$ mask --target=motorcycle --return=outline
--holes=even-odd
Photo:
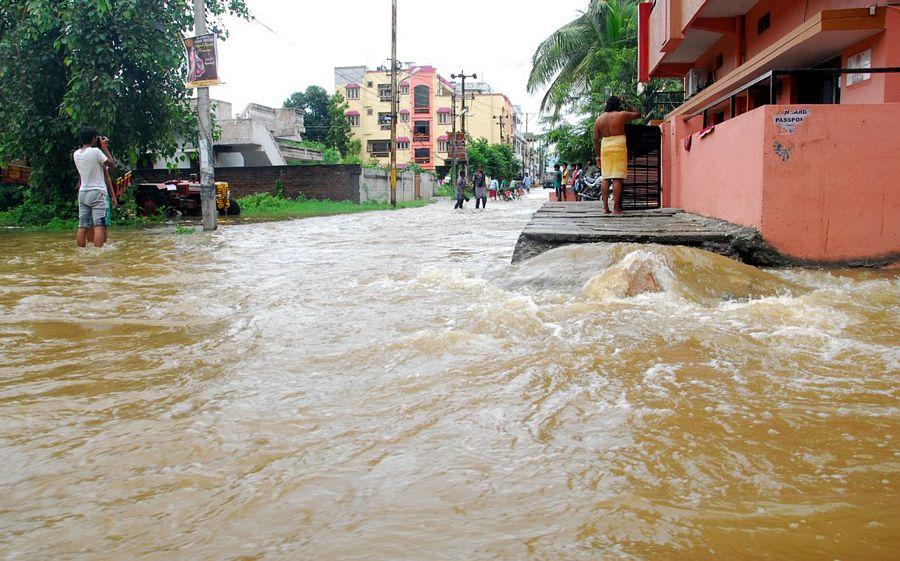
[[[602,178],[599,173],[595,173],[582,179],[579,179],[580,185],[577,191],[577,196],[579,201],[592,200],[600,201],[602,197]]]

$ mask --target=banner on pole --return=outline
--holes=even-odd
[[[187,52],[188,68],[188,73],[186,84],[188,88],[205,87],[217,85],[221,82],[218,76],[217,59],[216,34],[205,34],[200,36],[185,38],[184,43]]]
[[[458,161],[467,161],[466,140],[466,135],[462,132],[456,132],[454,137],[452,132],[449,136],[448,145],[449,158],[451,159],[455,156]]]

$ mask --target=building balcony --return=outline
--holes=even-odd
[[[414,109],[414,113],[417,114],[430,114],[430,107],[415,107]]]
[[[884,30],[887,8],[879,6],[871,16],[867,8],[835,9],[806,14],[797,6],[796,11],[779,14],[783,23],[775,22],[769,31],[773,38],[749,40],[757,35],[756,22],[746,21],[742,29],[739,17],[746,14],[757,4],[757,0],[657,0],[655,4],[643,3],[640,11],[639,28],[639,74],[644,82],[651,77],[684,77],[723,37],[732,36],[734,40],[748,42],[746,59],[734,70],[716,79],[720,81],[742,71],[757,74],[776,68],[807,68],[839,55],[841,51]]]
[[[430,135],[420,135],[414,134],[413,137],[413,142],[416,143],[426,143],[431,141],[431,139]]]

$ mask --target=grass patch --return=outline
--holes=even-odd
[[[175,232],[175,234],[193,234],[197,231],[194,228],[190,227],[185,227],[180,225],[176,225]]]
[[[390,203],[382,203],[368,202],[360,204],[349,201],[339,201],[308,199],[301,197],[295,199],[283,198],[267,194],[254,194],[239,199],[242,218],[265,219],[302,218],[306,217],[323,216],[392,209]],[[397,208],[416,208],[428,205],[432,201],[420,200],[411,202],[397,203]]]

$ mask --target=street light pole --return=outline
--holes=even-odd
[[[392,32],[391,36],[392,42],[391,69],[391,128],[390,151],[390,192],[391,206],[396,208],[397,200],[396,189],[397,175],[397,161],[396,146],[398,111],[398,107],[397,60],[397,0],[392,0]]]
[[[213,231],[217,229],[217,212],[215,196],[213,156],[213,147],[209,91],[209,87],[198,87],[197,92],[197,103],[199,134],[199,160],[201,195],[202,225],[204,231]],[[207,33],[206,10],[204,0],[194,0],[195,30],[195,35],[199,36]]]

